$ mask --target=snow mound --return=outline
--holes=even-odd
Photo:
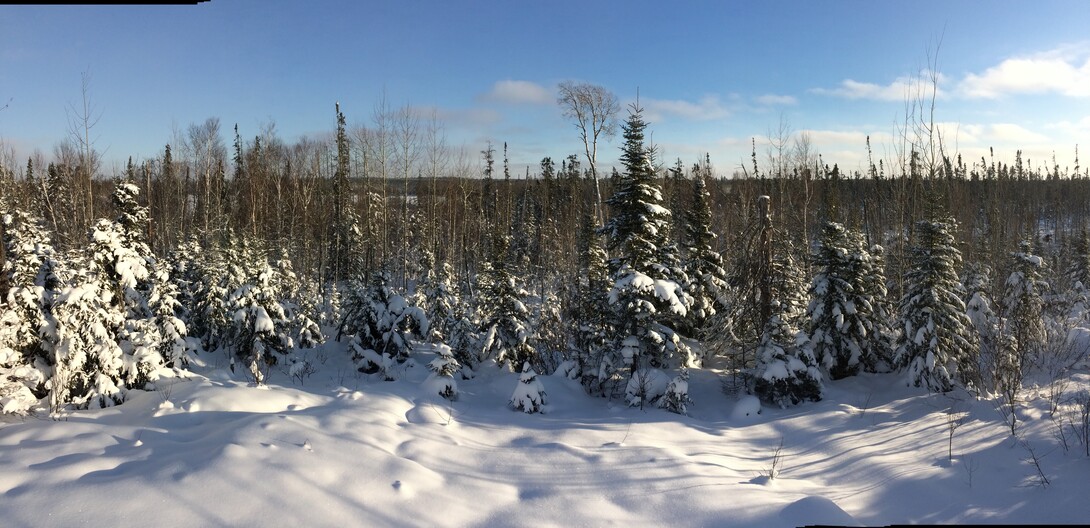
[[[811,526],[815,525],[828,526],[864,526],[832,501],[826,498],[817,496],[809,496],[798,500],[783,508],[780,513],[780,517],[789,525],[798,526]]]
[[[731,419],[738,421],[753,421],[761,412],[761,404],[758,397],[751,395],[746,395],[739,399],[732,410]]]

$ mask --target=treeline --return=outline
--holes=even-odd
[[[718,174],[709,158],[665,163],[644,139],[642,115],[635,107],[628,116],[620,165],[599,179],[575,156],[542,159],[536,171],[512,175],[505,145],[489,147],[472,157],[446,146],[440,126],[406,110],[376,112],[372,127],[348,128],[338,106],[336,133],[327,140],[282,141],[271,126],[249,140],[236,128],[228,149],[216,118],[194,126],[154,159],[128,163],[122,174],[105,179],[90,149],[59,148],[51,163],[38,158],[0,167],[5,267],[0,284],[4,313],[0,347],[7,402],[52,398],[53,407],[118,402],[125,389],[150,385],[163,369],[182,368],[192,353],[225,350],[260,383],[271,364],[288,364],[292,375],[305,375],[309,367],[296,352],[329,337],[347,340],[361,370],[393,373],[416,338],[450,345],[440,369],[446,378],[493,360],[519,370],[564,371],[598,394],[621,394],[640,404],[660,399],[669,379],[655,381],[652,371],[697,366],[712,355],[728,356],[744,387],[780,404],[819,397],[822,380],[865,371],[913,370],[917,384],[944,391],[957,384],[995,390],[997,357],[1028,349],[1046,343],[1023,320],[1066,320],[1082,302],[1077,284],[1086,284],[1089,179],[1078,173],[1027,170],[1018,156],[1012,165],[982,159],[970,164],[943,156],[926,163],[915,151],[898,167],[880,163],[852,175],[803,153],[786,162],[753,163],[743,176]],[[920,314],[946,310],[948,324],[963,325],[972,305],[996,318],[934,339],[939,349],[920,348],[905,324]],[[1041,308],[1025,316],[1008,278],[1017,275]],[[925,289],[947,291],[940,307],[911,300]],[[687,395],[671,393],[671,407],[683,408]]]

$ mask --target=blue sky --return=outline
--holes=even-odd
[[[105,152],[107,172],[130,155],[139,160],[156,156],[177,131],[215,116],[222,121],[225,144],[235,122],[244,137],[253,137],[270,121],[285,141],[328,133],[334,125],[333,103],[339,100],[350,124],[368,125],[382,95],[393,109],[406,106],[441,117],[448,143],[476,153],[488,139],[499,147],[506,141],[516,172],[548,155],[558,159],[583,150],[575,130],[561,115],[555,101],[555,84],[566,79],[601,84],[627,103],[639,96],[665,161],[680,157],[688,166],[708,151],[721,175],[748,162],[752,137],[764,162],[768,135],[784,122],[796,136],[805,133],[826,162],[854,170],[866,160],[865,136],[871,136],[876,158],[894,156],[898,128],[905,122],[905,83],[929,67],[929,46],[940,78],[935,120],[943,124],[947,146],[973,161],[994,146],[997,158],[1011,161],[1019,147],[1035,165],[1055,157],[1061,166],[1073,165],[1075,145],[1090,146],[1090,2],[1078,1],[705,1],[395,1],[384,2],[218,1],[195,6],[89,7],[0,7],[0,107],[0,141],[20,159],[37,148],[48,154],[68,133],[67,106],[80,103],[81,72],[90,72],[89,96],[101,116],[93,133],[97,150]],[[600,145],[600,163],[616,162],[620,138]]]

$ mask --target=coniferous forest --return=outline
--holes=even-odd
[[[440,377],[467,377],[489,364],[519,372],[560,373],[580,382],[588,394],[685,412],[687,371],[711,364],[722,368],[726,392],[754,394],[777,407],[821,400],[823,383],[867,372],[902,372],[910,384],[943,393],[959,386],[979,394],[1017,394],[1028,371],[1081,360],[1063,346],[1067,331],[1084,319],[1090,272],[1090,178],[1084,169],[1039,169],[1028,160],[963,159],[929,136],[915,136],[898,160],[873,160],[865,171],[848,173],[799,146],[758,157],[755,146],[751,165],[726,176],[709,159],[661,160],[638,104],[618,116],[623,144],[617,166],[602,170],[590,154],[542,159],[537,171],[511,174],[506,145],[486,147],[473,159],[446,146],[441,126],[404,111],[378,110],[371,127],[349,128],[338,104],[333,137],[286,144],[270,127],[248,140],[236,125],[228,148],[218,119],[190,126],[179,142],[109,178],[100,173],[93,149],[61,148],[49,164],[34,158],[2,168],[3,250],[0,397],[6,412],[113,406],[132,389],[154,389],[159,378],[201,356],[220,355],[258,386],[274,368],[301,379],[314,369],[304,352],[327,340],[340,343],[362,373],[382,372],[389,381],[421,342],[443,347],[433,368]]]

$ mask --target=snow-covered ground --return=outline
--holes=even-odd
[[[205,356],[189,380],[176,380],[160,392],[134,392],[122,407],[74,412],[61,419],[7,417],[0,427],[0,523],[4,526],[568,526],[573,525],[774,526],[915,523],[1080,523],[1090,521],[1085,495],[1090,462],[1075,438],[1064,452],[1043,393],[1030,399],[1021,411],[1023,443],[1013,438],[992,402],[974,399],[962,392],[942,396],[904,387],[899,375],[867,375],[826,384],[825,400],[788,409],[764,408],[725,395],[714,370],[691,371],[689,417],[654,408],[643,410],[585,395],[578,383],[558,376],[538,376],[548,394],[545,414],[525,414],[507,406],[519,375],[487,367],[474,380],[459,380],[460,399],[452,404],[423,390],[432,353],[420,352],[395,383],[354,372],[342,344],[330,343],[314,352],[318,370],[300,385],[275,372],[266,388],[248,386],[243,373],[231,374],[224,359]],[[951,407],[966,415],[952,435],[953,460],[949,458]],[[1050,484],[1044,487],[1029,451],[1034,451]],[[1087,375],[1080,373],[1069,391],[1087,387]],[[768,476],[782,439],[775,479]]]

